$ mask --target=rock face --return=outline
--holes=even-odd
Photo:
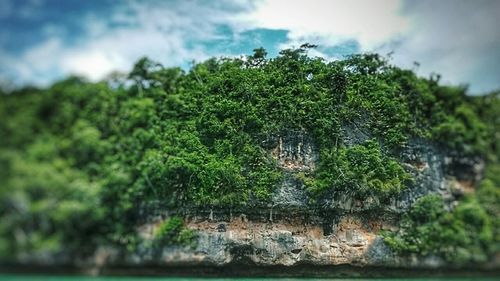
[[[272,265],[283,265],[287,266],[303,264],[326,265],[338,265],[342,264],[363,265],[439,266],[440,260],[431,260],[407,261],[395,256],[384,243],[379,233],[383,229],[396,230],[394,217],[405,211],[421,196],[432,193],[441,194],[451,206],[456,198],[468,190],[481,173],[482,165],[481,161],[473,159],[464,159],[448,155],[437,147],[423,140],[412,140],[401,153],[400,159],[405,167],[415,177],[415,183],[403,192],[384,209],[375,212],[373,207],[377,199],[360,204],[348,198],[326,199],[319,204],[313,206],[302,184],[296,177],[297,173],[314,171],[318,158],[318,151],[311,137],[304,131],[293,131],[271,138],[267,143],[270,152],[285,173],[284,179],[273,195],[271,204],[266,207],[252,208],[245,210],[185,210],[183,213],[186,225],[197,232],[197,246],[193,248],[187,247],[170,247],[163,249],[148,249],[123,258],[122,262],[143,264],[152,263],[156,264],[223,265],[233,264]],[[370,137],[357,127],[347,127],[345,143],[352,145],[357,144],[356,140]],[[140,228],[140,233],[145,240],[151,239],[156,224],[149,222]]]
[[[298,172],[309,172],[314,170],[319,157],[317,149],[311,137],[305,131],[290,131],[281,136],[278,136],[271,145],[273,148],[270,153],[284,171],[284,179],[281,185],[276,188],[272,199],[273,207],[290,210],[303,211],[310,208],[308,204],[309,200],[302,183],[295,178]]]
[[[444,264],[440,259],[408,260],[397,256],[384,244],[380,230],[396,230],[396,218],[410,207],[419,197],[432,193],[441,195],[450,206],[463,194],[471,191],[472,187],[480,178],[484,164],[478,159],[466,159],[451,155],[426,141],[417,139],[410,141],[400,154],[400,160],[407,171],[414,176],[415,182],[385,207],[374,209],[377,198],[360,203],[347,198],[326,198],[318,204],[312,203],[301,181],[297,180],[297,173],[314,171],[320,154],[311,137],[305,131],[291,131],[281,135],[272,137],[264,145],[284,172],[283,182],[275,190],[270,205],[235,210],[229,209],[189,208],[156,214],[143,212],[147,220],[137,229],[144,242],[132,253],[106,248],[99,249],[92,259],[82,262],[96,267],[117,266],[202,266],[253,265],[257,266],[334,265],[425,267],[436,267]],[[183,216],[187,227],[196,232],[196,247],[171,246],[162,248],[154,248],[146,244],[154,238],[154,232],[164,218],[174,214]],[[348,145],[359,144],[358,140],[371,138],[361,128],[346,126],[345,139],[341,140]],[[64,263],[69,260],[63,258],[59,261],[51,259],[48,263]],[[40,263],[32,260],[27,263]]]
[[[344,217],[338,224],[334,234],[325,235],[321,223],[321,218],[310,217],[294,218],[293,220],[281,219],[276,222],[251,221],[241,215],[232,221],[224,222],[227,230],[223,232],[214,231],[220,222],[216,221],[211,222],[196,218],[189,221],[188,226],[201,233],[195,253],[202,257],[204,261],[220,265],[235,262],[252,263],[260,265],[292,265],[302,262],[320,264],[367,263],[364,254],[375,237],[372,226],[363,224],[359,219],[352,217]],[[165,257],[169,255],[167,250]]]
[[[152,254],[152,250],[129,257],[128,263],[152,263],[222,265],[237,263],[263,265],[284,265],[288,266],[303,263],[310,263],[318,265],[345,264],[382,264],[390,254],[383,243],[375,243],[378,238],[376,234],[385,222],[364,219],[355,215],[338,216],[340,220],[335,224],[334,229],[326,233],[324,222],[330,218],[334,218],[326,215],[320,216],[311,213],[307,214],[292,214],[279,211],[272,220],[258,213],[249,216],[243,213],[233,214],[232,219],[221,213],[213,214],[212,221],[205,215],[200,214],[186,217],[187,227],[198,231],[197,244],[196,248],[184,247],[173,247],[163,249],[159,255]],[[142,229],[143,238],[148,239],[154,231],[154,225]]]

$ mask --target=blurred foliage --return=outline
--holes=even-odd
[[[424,138],[462,155],[480,155],[492,163],[499,160],[499,96],[469,97],[463,87],[442,86],[434,76],[429,79],[417,77],[414,72],[395,67],[376,54],[354,55],[343,60],[330,62],[307,56],[307,50],[313,46],[307,44],[295,49],[282,50],[277,58],[267,59],[265,49],[256,49],[254,54],[243,58],[212,59],[196,64],[188,72],[178,68],[166,68],[145,58],[138,61],[126,80],[91,83],[77,77],[70,77],[45,89],[23,88],[0,96],[0,254],[19,255],[41,251],[90,251],[99,243],[114,243],[132,249],[139,239],[135,233],[145,207],[159,201],[163,207],[176,208],[188,205],[228,207],[242,205],[268,204],[274,189],[284,176],[265,145],[270,136],[282,134],[288,130],[306,131],[313,137],[320,153],[318,168],[314,173],[300,175],[313,198],[343,193],[358,199],[370,197],[393,198],[411,179],[398,160],[398,153],[411,138]],[[498,205],[487,198],[498,190],[498,173],[492,173],[492,183],[484,182],[477,200],[484,202],[483,213],[496,214]],[[175,220],[168,220],[160,236],[179,242],[189,235],[179,230]],[[347,128],[354,127],[367,133],[371,139],[358,145],[346,145]]]
[[[393,249],[400,253],[416,253],[422,255],[434,254],[443,257],[448,261],[460,264],[471,262],[484,262],[491,259],[500,252],[500,102],[500,93],[496,92],[487,95],[475,97],[464,97],[460,100],[450,98],[450,105],[454,105],[454,116],[447,117],[445,122],[434,127],[432,131],[434,140],[449,140],[446,144],[450,147],[458,150],[465,154],[475,151],[484,157],[486,164],[486,168],[483,179],[474,194],[469,194],[454,208],[446,211],[442,198],[436,195],[429,195],[420,199],[402,219],[400,231],[393,233],[385,233],[385,242]],[[445,97],[456,97],[448,89],[439,93]]]
[[[441,195],[428,195],[421,198],[412,207],[408,213],[404,214],[401,224],[401,229],[396,233],[385,233],[384,241],[394,250],[401,253],[415,253],[424,256],[433,254],[440,256],[453,263],[462,264],[472,262],[479,263],[489,261],[500,249],[500,244],[498,222],[498,201],[500,193],[498,188],[494,189],[482,186],[479,192],[483,195],[466,197],[451,211],[446,210]],[[483,193],[492,193],[493,198],[486,199]],[[488,202],[481,202],[484,198]],[[494,199],[498,200],[491,204]]]

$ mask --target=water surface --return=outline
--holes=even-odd
[[[323,281],[327,280],[344,281],[491,281],[498,280],[500,279],[489,277],[447,278],[372,278],[374,279],[366,278],[334,278],[330,279],[320,278],[245,278],[184,278],[162,277],[99,277],[77,276],[60,276],[38,275],[0,275],[0,281],[133,281],[137,280],[142,281],[157,281],[161,280],[168,281],[212,281],[216,280],[231,281],[310,281]]]

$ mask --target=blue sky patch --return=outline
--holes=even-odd
[[[279,44],[287,42],[287,35],[288,31],[284,30],[258,29],[254,29],[242,32],[243,33],[235,33],[227,26],[220,26],[218,29],[219,34],[221,34],[221,39],[204,42],[200,42],[204,49],[213,54],[223,54],[235,56],[252,54],[254,49],[261,47],[265,48],[268,52],[268,56],[273,57],[277,56],[279,49]]]

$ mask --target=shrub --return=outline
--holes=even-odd
[[[193,246],[195,241],[195,236],[194,231],[185,227],[183,220],[179,217],[175,216],[169,218],[161,223],[157,229],[154,234],[154,241],[156,245],[163,246],[181,245],[186,246]]]
[[[321,156],[320,164],[315,174],[304,182],[310,191],[317,196],[330,192],[337,193],[346,193],[357,199],[365,199],[370,196],[386,199],[400,192],[412,178],[395,159],[382,153],[380,146],[376,141],[370,140],[361,145],[356,145],[349,147],[342,147],[337,150],[323,150]]]
[[[492,219],[474,197],[467,198],[452,211],[445,211],[443,200],[439,195],[428,195],[419,199],[411,209],[402,218],[400,231],[393,233],[384,233],[384,239],[387,245],[397,252],[404,254],[435,255],[443,257],[448,261],[460,264],[471,262],[485,262],[493,253],[492,248],[494,244],[492,225]]]

